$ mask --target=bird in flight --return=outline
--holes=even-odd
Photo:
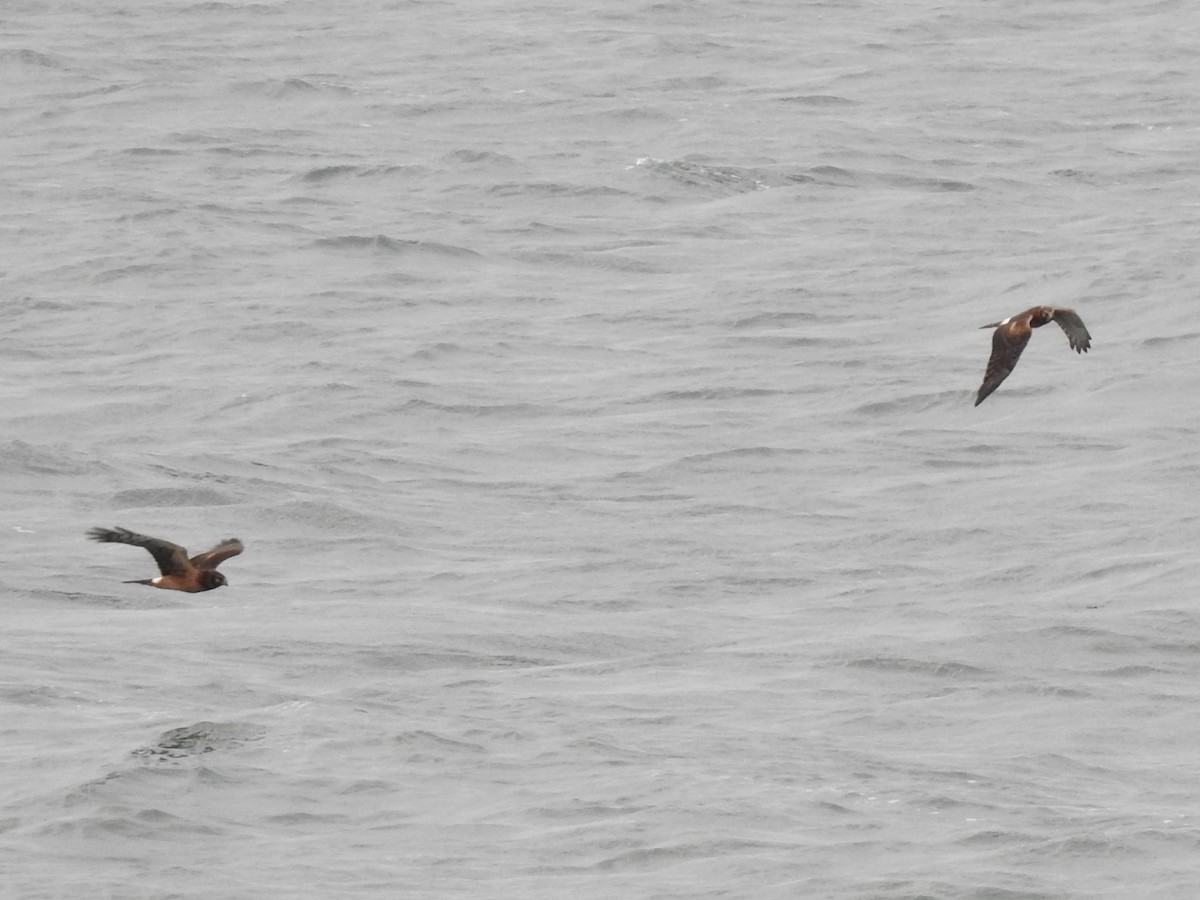
[[[244,547],[240,540],[233,538],[224,540],[208,551],[189,558],[185,548],[167,541],[142,535],[125,529],[109,529],[96,527],[89,530],[88,537],[99,542],[122,543],[144,548],[153,556],[161,572],[161,576],[151,579],[127,581],[126,582],[188,592],[202,592],[226,585],[227,581],[224,575],[216,570],[220,563],[243,552]]]
[[[1090,346],[1090,335],[1078,314],[1073,309],[1047,306],[1037,306],[999,322],[986,325],[981,328],[995,328],[992,343],[992,351],[987,366],[983,382],[977,394],[975,407],[984,401],[1012,372],[1034,329],[1052,321],[1057,322],[1066,334],[1071,348],[1078,353],[1087,352]]]

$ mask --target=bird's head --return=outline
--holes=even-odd
[[[214,570],[206,570],[201,573],[201,581],[205,590],[209,590],[228,585],[226,577],[218,571]]]

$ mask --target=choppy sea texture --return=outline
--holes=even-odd
[[[1197,881],[1198,693],[1195,248],[1200,130],[1192,39],[1200,15],[1184,4],[643,3],[601,8],[452,3],[46,4],[7,5],[1,42],[4,252],[0,267],[4,624],[0,671],[0,867],[11,897],[578,897],[1193,898]],[[201,548],[230,535],[247,542],[220,591],[188,596],[120,583],[154,573],[147,553],[83,539],[90,526],[124,526]],[[974,410],[994,321],[1040,302],[1077,308],[1095,339],[1087,357],[1070,353],[1060,332],[1039,331],[1003,388]]]

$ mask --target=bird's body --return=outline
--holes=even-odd
[[[1037,306],[999,322],[983,326],[981,328],[994,328],[992,347],[983,382],[977,394],[975,407],[984,401],[1012,372],[1034,329],[1053,321],[1058,323],[1066,334],[1071,348],[1078,353],[1087,352],[1090,346],[1090,336],[1081,318],[1072,309],[1046,306]]]
[[[245,547],[237,538],[225,539],[210,550],[190,558],[183,547],[160,539],[149,537],[124,529],[92,528],[87,537],[100,542],[122,543],[144,548],[153,556],[161,572],[160,576],[152,579],[129,581],[125,583],[145,584],[159,588],[192,592],[207,591],[227,584],[225,576],[216,570],[221,562],[242,552]]]

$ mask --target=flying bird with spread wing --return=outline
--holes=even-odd
[[[1053,321],[1058,323],[1067,336],[1070,347],[1078,353],[1087,352],[1090,346],[1090,335],[1079,315],[1073,309],[1047,306],[1037,306],[1001,321],[980,327],[994,329],[991,353],[983,380],[974,405],[978,406],[1011,374],[1034,329]]]
[[[227,585],[226,577],[216,569],[220,563],[243,552],[244,546],[236,537],[224,540],[211,549],[190,558],[183,547],[167,541],[142,535],[122,528],[108,529],[96,527],[89,530],[88,537],[99,542],[122,543],[144,548],[153,556],[161,572],[161,576],[151,579],[127,581],[126,582],[188,592],[201,592]]]

